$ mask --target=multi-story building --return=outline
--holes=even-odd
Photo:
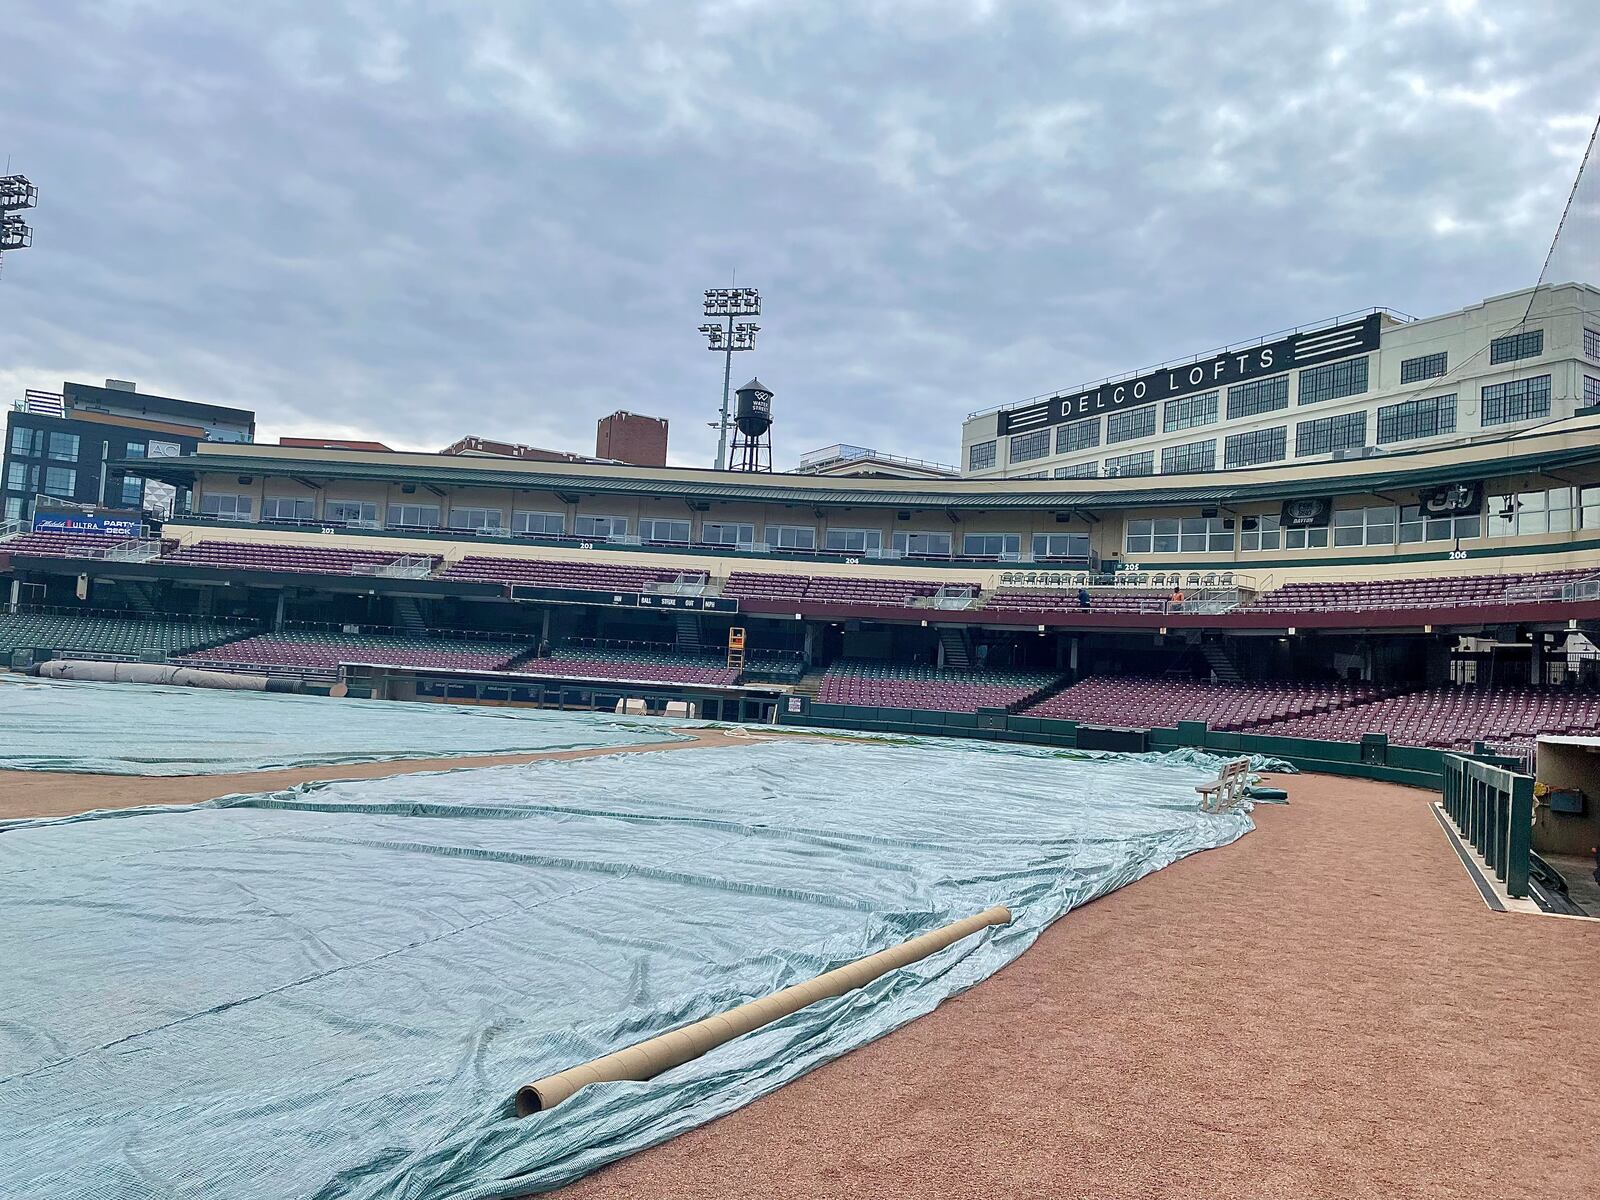
[[[961,464],[966,477],[1025,479],[1177,474],[1362,457],[1499,436],[1600,405],[1600,290],[1586,284],[1568,283],[1505,294],[1442,316],[1417,320],[1383,309],[1294,329],[1147,370],[970,416],[963,425]]]
[[[252,412],[137,392],[134,383],[109,379],[104,386],[65,382],[59,395],[31,393],[7,414],[0,492],[3,502],[0,524],[32,519],[39,497],[131,511],[157,510],[163,516],[178,498],[168,484],[157,483],[147,486],[143,477],[125,468],[107,468],[108,462],[177,457],[193,453],[199,442],[252,442],[256,423]]]

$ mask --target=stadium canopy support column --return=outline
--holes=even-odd
[[[280,589],[277,596],[273,628],[275,633],[281,633],[284,627],[285,617],[285,603],[286,589]]]
[[[1531,645],[1530,662],[1530,677],[1528,681],[1532,686],[1539,686],[1543,680],[1546,643],[1546,635],[1541,632],[1534,632],[1530,638]]]
[[[14,578],[11,583],[10,592],[9,610],[14,613],[17,609],[20,601],[20,580]]]

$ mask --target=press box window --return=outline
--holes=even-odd
[[[440,525],[440,507],[435,505],[401,504],[389,504],[387,512],[387,523],[390,527],[407,528],[434,528]]]
[[[993,440],[976,443],[969,448],[969,470],[980,470],[994,467],[996,463],[997,442]]]
[[[893,536],[893,548],[908,556],[933,557],[949,557],[951,553],[952,537],[947,533],[919,532],[895,532]]]
[[[642,540],[649,542],[687,544],[690,540],[690,522],[686,520],[642,518],[639,522],[639,533]]]
[[[726,546],[750,545],[755,541],[753,524],[717,522],[704,522],[702,528],[701,540],[703,544]]]
[[[1280,549],[1282,542],[1282,532],[1278,516],[1275,513],[1241,518],[1240,541],[1240,550],[1249,552]]]
[[[276,521],[311,521],[314,517],[315,503],[311,498],[268,497],[263,500],[262,515],[263,520]]]
[[[502,510],[477,507],[452,507],[449,518],[449,527],[456,530],[474,531],[485,529],[498,530],[502,527],[504,515]]]
[[[589,539],[602,539],[627,536],[629,522],[625,518],[601,516],[590,516],[580,515],[575,518],[574,531],[577,537]]]
[[[847,529],[831,529],[825,535],[825,548],[829,551],[858,554],[881,549],[881,532],[877,530]]]
[[[1156,406],[1152,404],[1136,409],[1108,416],[1106,424],[1106,442],[1111,444],[1142,437],[1154,435],[1156,427]]]
[[[376,525],[378,514],[377,503],[352,500],[329,499],[324,502],[324,520],[331,523],[340,523],[363,522],[370,525]]]
[[[530,536],[553,537],[562,537],[565,531],[565,515],[560,513],[529,511],[514,511],[512,529],[514,533]]]
[[[1400,365],[1400,383],[1405,384],[1418,382],[1446,375],[1448,368],[1448,353],[1444,351],[1403,360]]]
[[[1535,329],[1516,332],[1492,340],[1490,344],[1490,361],[1491,365],[1520,360],[1540,356],[1543,352],[1543,329]]]
[[[963,537],[963,556],[970,557],[999,558],[1004,557],[1019,558],[1021,538],[1019,534],[968,534]]]
[[[816,529],[808,526],[768,525],[765,529],[765,540],[769,545],[782,550],[813,552],[816,547]]]
[[[1066,453],[1099,447],[1101,431],[1099,418],[1089,420],[1078,421],[1057,427],[1055,442],[1056,453]]]
[[[1424,514],[1419,505],[1406,505],[1400,507],[1399,540],[1400,544],[1416,544],[1426,542],[1451,542],[1480,536],[1481,518],[1476,514],[1452,516],[1432,516]]]
[[[1032,553],[1035,560],[1056,559],[1087,559],[1089,552],[1089,536],[1085,534],[1034,534],[1032,541]]]
[[[1047,456],[1050,452],[1051,433],[1046,429],[1013,436],[1009,439],[1008,458],[1009,463],[1018,463],[1033,460]]]
[[[208,493],[201,497],[200,514],[213,516],[223,519],[250,520],[253,504],[251,496],[234,494]]]

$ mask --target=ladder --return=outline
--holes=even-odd
[[[729,670],[743,671],[745,663],[746,630],[742,627],[731,627],[728,636],[727,660],[726,665]]]

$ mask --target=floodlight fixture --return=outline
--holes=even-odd
[[[33,231],[20,213],[37,205],[38,189],[25,177],[18,175],[0,177],[0,260],[5,252],[27,248],[32,245]]]
[[[722,318],[721,323],[706,323],[697,328],[708,339],[708,349],[723,353],[725,358],[724,385],[719,419],[713,426],[719,430],[716,469],[726,470],[728,433],[733,424],[730,418],[731,361],[734,352],[754,349],[759,326],[746,322],[735,323],[735,317],[760,315],[760,294],[758,288],[732,287],[721,289],[709,289],[704,292],[703,311],[704,316]]]

